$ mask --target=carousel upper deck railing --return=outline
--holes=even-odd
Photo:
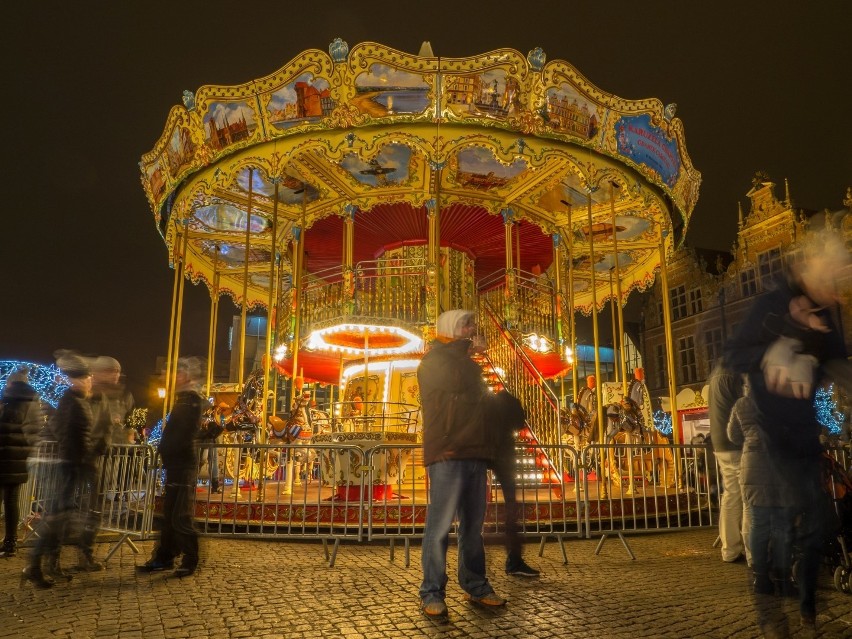
[[[505,387],[521,401],[527,413],[527,423],[533,435],[550,461],[559,469],[561,457],[556,446],[560,445],[562,437],[562,425],[560,419],[560,400],[547,384],[525,352],[523,348],[505,327],[500,315],[485,296],[481,296],[479,309],[480,319],[479,325],[488,345],[487,355]]]
[[[556,339],[555,286],[548,277],[514,269],[514,294],[512,298],[514,315],[517,319],[517,328],[522,335],[534,333]],[[507,317],[507,297],[506,289],[507,269],[501,269],[480,280],[477,287],[481,296],[488,300],[498,317]]]
[[[426,279],[425,262],[421,259],[379,259],[359,262],[354,268],[354,277],[351,289],[347,290],[347,273],[342,265],[310,273],[303,288],[302,323],[307,329],[318,324],[326,324],[336,319],[349,319],[355,316],[379,321],[419,325],[426,321],[425,301]]]
[[[395,402],[377,402],[343,401],[332,403],[331,408],[331,420],[330,424],[332,432],[369,432],[392,433],[415,433],[418,425],[420,410],[418,406]]]

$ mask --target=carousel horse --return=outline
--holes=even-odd
[[[306,392],[295,398],[287,421],[276,417],[269,420],[269,439],[288,444],[295,444],[306,448],[302,450],[295,449],[293,453],[294,473],[294,485],[301,485],[303,474],[306,482],[310,481],[313,464],[316,459],[316,452],[310,447],[311,439],[314,434],[309,415],[311,397],[310,392]]]
[[[631,449],[615,448],[608,456],[608,466],[611,477],[620,485],[624,474],[640,478],[648,484],[656,484],[664,480],[667,487],[673,487],[675,482],[674,461],[671,448],[655,446],[669,443],[667,439],[657,431],[653,424],[647,425],[641,411],[639,404],[628,396],[604,408],[607,422],[606,439],[608,443],[629,445]],[[628,492],[632,491],[632,486],[628,486]]]

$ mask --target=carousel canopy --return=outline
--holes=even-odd
[[[698,196],[700,177],[687,154],[681,121],[657,99],[625,100],[597,88],[566,61],[547,61],[539,48],[525,56],[507,48],[464,59],[410,55],[375,43],[362,43],[350,49],[339,38],[325,51],[307,50],[268,76],[236,86],[207,86],[184,94],[183,104],[172,108],[162,136],[141,160],[142,183],[172,261],[181,249],[178,232],[187,229],[186,275],[212,287],[217,274],[217,292],[231,295],[239,304],[245,287],[248,304],[265,306],[270,296],[270,263],[279,255],[288,286],[288,242],[304,230],[307,271],[317,276],[342,261],[344,219],[355,219],[355,262],[374,259],[392,247],[427,242],[427,211],[440,210],[440,241],[471,256],[478,279],[505,265],[504,222],[511,220],[516,234],[517,267],[536,273],[551,267],[554,242],[571,253],[575,306],[585,312],[611,295],[610,274],[617,261],[623,297],[654,282],[661,234],[668,249],[685,228]]]

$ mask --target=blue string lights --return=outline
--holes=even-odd
[[[834,398],[834,386],[832,385],[827,388],[823,387],[818,388],[816,394],[814,402],[816,413],[817,421],[826,428],[833,435],[837,435],[841,433],[842,425],[846,419],[846,415],[841,411],[837,410],[837,403]]]
[[[45,402],[56,408],[60,397],[70,385],[66,376],[62,374],[55,365],[47,365],[24,361],[14,360],[0,360],[0,392],[4,389],[9,375],[22,368],[27,368],[29,372],[29,383]]]

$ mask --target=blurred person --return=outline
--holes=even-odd
[[[163,520],[160,538],[149,561],[135,568],[139,572],[153,572],[173,569],[176,558],[182,555],[180,566],[173,572],[176,577],[190,576],[196,571],[199,561],[198,534],[193,525],[192,512],[198,473],[199,448],[198,443],[202,415],[207,403],[198,391],[202,372],[201,362],[196,358],[180,358],[177,364],[175,381],[176,395],[175,403],[166,420],[158,449],[166,475],[163,505]]]
[[[128,432],[127,418],[134,408],[134,398],[121,382],[121,364],[115,359],[108,356],[100,356],[91,361],[92,376],[92,392],[90,400],[93,414],[93,439],[95,452],[99,455],[103,455],[112,443],[122,444],[131,441]]]
[[[16,555],[18,522],[20,518],[19,507],[20,488],[28,479],[28,460],[38,439],[43,423],[39,399],[34,389],[28,382],[28,368],[20,368],[10,374],[3,390],[0,406],[0,488],[2,492],[5,526],[5,535],[0,551],[0,557],[7,558]]]
[[[797,510],[796,505],[790,503],[791,488],[787,486],[787,476],[771,459],[763,433],[766,427],[762,424],[763,416],[752,401],[746,384],[745,395],[736,401],[731,413],[727,434],[731,442],[742,447],[740,474],[742,496],[751,520],[751,530],[749,541],[754,579],[753,590],[755,594],[775,594],[775,580],[782,594],[789,596],[796,592],[791,579],[793,522]]]
[[[100,523],[101,512],[95,509],[103,496],[112,498],[110,494],[104,495],[104,491],[109,489],[110,479],[106,474],[110,472],[111,466],[107,459],[110,446],[114,443],[119,444],[128,443],[129,437],[126,431],[126,419],[133,406],[133,396],[124,389],[120,382],[121,367],[118,361],[109,356],[100,356],[90,361],[90,367],[92,374],[92,389],[88,399],[92,414],[92,449],[98,469],[96,480],[91,492],[90,508],[83,527],[78,548],[78,569],[84,571],[98,571],[104,568],[103,564],[94,559],[93,549]]]
[[[55,492],[50,498],[37,529],[37,540],[29,558],[29,564],[22,574],[22,583],[28,581],[38,588],[50,588],[54,583],[52,578],[70,580],[70,576],[59,565],[61,545],[65,537],[67,527],[78,506],[87,512],[85,504],[78,505],[75,498],[79,494],[85,496],[89,494],[95,481],[94,455],[91,442],[92,416],[88,401],[92,380],[88,363],[79,355],[71,351],[57,351],[57,367],[68,378],[70,386],[59,400],[58,406],[48,425],[48,435],[56,441],[57,481]],[[42,556],[46,563],[42,567]]]
[[[483,347],[472,340],[476,330],[475,313],[465,310],[453,310],[440,314],[437,324],[437,339],[422,359],[417,373],[423,416],[423,455],[429,482],[429,501],[422,544],[422,561],[423,579],[419,592],[422,610],[429,618],[446,616],[446,558],[449,534],[454,518],[458,517],[458,580],[469,601],[487,606],[503,606],[507,601],[496,594],[486,576],[485,553],[482,532],[486,507],[486,483],[487,461],[491,456],[492,448],[485,427],[485,409],[489,392],[483,380],[481,367],[471,358],[471,351]]]
[[[517,489],[516,436],[517,432],[524,427],[526,416],[524,409],[520,401],[506,390],[500,390],[492,400],[489,407],[489,420],[495,448],[490,465],[495,476],[500,485],[505,507],[505,534],[504,541],[507,552],[505,567],[506,573],[511,576],[530,577],[539,577],[540,571],[528,565],[523,558],[523,541],[519,532],[518,522],[519,510],[516,493]]]
[[[747,374],[754,404],[763,417],[760,421],[770,462],[789,480],[786,503],[796,508],[799,519],[796,538],[801,556],[798,562],[799,605],[801,626],[812,629],[816,626],[816,585],[824,535],[826,514],[831,507],[820,485],[821,430],[814,407],[816,389],[827,376],[849,390],[850,368],[843,339],[833,319],[841,297],[835,283],[837,274],[850,267],[850,256],[842,239],[828,229],[808,232],[801,245],[801,256],[788,255],[783,276],[776,281],[776,288],[757,298],[733,340],[728,344],[726,355],[734,371]]]
[[[743,375],[732,372],[722,358],[713,368],[709,382],[709,399],[710,438],[713,444],[713,452],[721,477],[723,489],[719,514],[719,532],[722,560],[731,563],[740,562],[744,557],[750,567],[752,565],[751,552],[748,542],[750,523],[749,514],[743,501],[740,478],[742,451],[742,445],[732,442],[728,435],[728,425],[734,405],[743,392]]]

